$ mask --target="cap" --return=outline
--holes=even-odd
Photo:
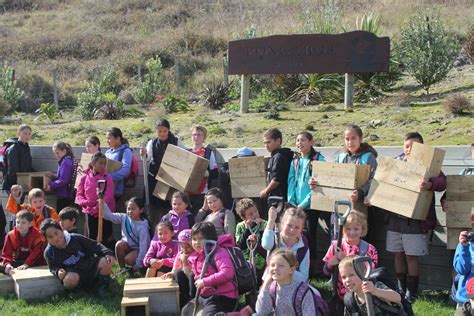
[[[192,230],[190,229],[186,229],[182,231],[181,231],[178,236],[178,242],[181,243],[191,243],[192,237]]]
[[[470,299],[474,299],[474,277],[471,277],[468,281],[466,285],[466,297]]]
[[[247,147],[243,147],[239,149],[238,150],[236,154],[237,157],[245,157],[256,156],[255,152],[249,148]]]

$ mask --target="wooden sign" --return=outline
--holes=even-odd
[[[368,181],[370,173],[370,166],[366,165],[348,164],[335,163],[319,161],[312,161],[312,176],[316,179],[318,186],[323,186],[347,189],[356,189],[361,187]]]
[[[140,278],[136,279],[126,279],[123,293],[124,297],[132,298],[143,297],[148,297],[149,299],[150,313],[179,313],[180,309],[179,298],[179,286],[175,281],[167,280],[162,280],[159,278]]]
[[[44,171],[40,172],[17,172],[17,184],[22,186],[24,192],[28,192],[30,190],[34,188],[39,188],[44,190],[44,188],[49,182],[53,174],[49,171]]]
[[[266,186],[266,174],[264,157],[260,156],[255,156],[253,157],[247,157],[233,158],[228,160],[232,195],[233,198],[254,197],[259,197],[260,193]]]
[[[350,196],[353,190],[349,189],[334,188],[321,186],[316,186],[311,195],[311,209],[329,212],[335,212],[335,202],[338,200],[345,200],[350,201]],[[357,201],[359,202],[354,203],[352,208],[361,212],[367,215],[367,208],[361,201]],[[339,210],[341,213],[346,211],[346,206],[341,206]]]
[[[75,188],[77,189],[79,185],[81,177],[85,174],[85,171],[89,169],[89,165],[91,161],[93,154],[83,153],[82,152],[81,159],[78,163],[77,176],[76,175]],[[122,168],[122,163],[119,161],[107,158],[106,166],[106,170],[108,174],[110,174]]]
[[[14,282],[14,289],[18,299],[30,300],[37,299],[43,299],[62,292],[64,288],[59,279],[50,272],[48,266],[42,266],[40,267],[32,267],[25,270],[19,270],[15,269],[12,275]]]
[[[460,228],[469,227],[471,224],[471,218],[474,214],[474,201],[447,201],[446,216],[446,226],[450,228]]]
[[[421,179],[428,179],[428,172],[427,168],[421,165],[386,157],[382,156],[378,158],[378,165],[374,177],[377,181],[382,182],[413,191],[420,192],[420,183]]]
[[[447,201],[471,201],[474,205],[474,175],[448,175],[447,178],[446,197]]]
[[[445,152],[444,150],[427,145],[416,142],[413,142],[412,146],[411,151],[407,158],[407,162],[421,165],[428,169],[427,176],[428,178],[435,177],[439,176],[443,163]]]

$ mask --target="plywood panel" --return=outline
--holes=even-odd
[[[474,214],[474,201],[447,201],[446,214],[446,226],[450,228],[462,228],[471,226],[471,219]]]
[[[378,157],[378,165],[374,177],[377,181],[382,182],[413,191],[420,192],[420,181],[427,178],[428,171],[427,168],[418,164],[408,163],[408,162],[386,157]]]
[[[311,195],[311,209],[313,209],[328,212],[335,212],[335,200],[345,200],[350,201],[349,197],[353,190],[327,187],[320,186],[316,186]],[[360,202],[356,202],[358,203],[353,204],[353,208],[364,213],[367,213],[367,207]],[[345,209],[345,205],[340,207],[340,212],[344,212],[346,208]]]
[[[317,184],[321,186],[349,189],[358,189],[368,181],[370,173],[370,166],[366,165],[346,164],[335,163],[319,161],[312,161],[312,175],[316,180]]]
[[[254,157],[250,157],[234,158],[229,160],[229,171],[231,184],[232,198],[255,197],[259,197],[260,193],[267,185],[266,181],[265,160],[263,156],[256,156]]]
[[[434,177],[439,175],[443,162],[445,151],[439,148],[434,147],[416,142],[413,142],[410,154],[407,158],[407,161],[422,165],[428,169],[427,177]]]
[[[447,178],[446,199],[449,201],[473,201],[474,204],[474,175],[448,175]]]

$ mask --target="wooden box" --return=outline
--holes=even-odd
[[[312,161],[312,175],[320,186],[332,187],[348,189],[358,189],[368,181],[370,174],[370,166],[366,165],[348,164],[335,163],[319,161]]]
[[[197,192],[201,184],[209,164],[208,160],[176,146],[169,144],[164,154],[160,168],[157,174],[156,179],[182,192]]]
[[[81,155],[81,159],[78,163],[77,177],[76,178],[75,184],[75,188],[77,188],[80,182],[81,177],[83,176],[85,171],[89,169],[89,164],[91,161],[93,154],[83,153]],[[122,163],[120,161],[109,159],[107,157],[107,160],[106,169],[109,174],[118,170],[122,167]]]
[[[449,249],[456,249],[457,246],[459,242],[459,234],[463,231],[468,231],[468,232],[472,230],[471,228],[448,228],[450,227],[446,228],[446,239],[447,237],[446,244],[446,248]]]
[[[472,201],[474,204],[474,175],[447,175],[447,180],[446,197],[447,201]]]
[[[62,292],[64,288],[59,279],[50,272],[47,266],[43,266],[39,267],[34,267],[23,270],[14,270],[12,277],[14,281],[14,289],[18,299],[30,300],[35,299],[43,299]]]
[[[144,315],[145,316],[149,316],[149,297],[139,297],[135,298],[123,297],[121,303],[121,316],[127,316],[127,315],[127,311],[131,308],[138,308],[142,307],[141,311],[136,310],[135,309],[134,314]],[[129,316],[132,313],[128,313]]]
[[[176,190],[165,183],[162,182],[158,180],[155,186],[153,193],[153,195],[163,200],[171,200],[173,193],[177,191]]]
[[[474,214],[474,201],[447,201],[446,218],[446,226],[450,228],[462,228],[467,227],[471,225],[471,219]]]
[[[420,185],[420,179],[428,179],[428,172],[427,168],[421,165],[386,157],[378,157],[378,165],[374,177],[375,180],[402,188],[417,192],[421,192]]]
[[[334,212],[335,208],[335,200],[345,200],[350,201],[350,197],[349,197],[353,190],[347,189],[336,188],[320,186],[319,185],[312,191],[311,200],[311,209],[319,210],[329,212]],[[367,207],[361,202],[359,201],[354,204],[352,208],[361,212],[367,214]],[[340,212],[344,212],[346,209],[345,205],[340,207]]]
[[[14,292],[14,282],[11,276],[8,275],[0,274],[0,295],[6,295]]]
[[[393,185],[380,182],[374,179],[372,180],[369,192],[367,196],[370,204],[401,215],[407,217],[421,220],[425,220],[433,198],[433,191],[428,191],[416,192],[401,188]]]
[[[126,279],[123,293],[124,297],[132,298],[143,297],[148,297],[149,299],[150,313],[179,313],[180,309],[179,298],[179,286],[175,281],[167,280],[162,280],[159,278],[140,278],[136,279]]]
[[[407,160],[409,163],[413,163],[421,165],[428,169],[427,178],[439,176],[443,162],[445,152],[444,150],[427,145],[416,142],[413,143],[411,150],[410,155],[408,155]]]
[[[44,171],[40,172],[17,172],[17,184],[22,185],[23,191],[27,192],[34,188],[39,188],[43,190],[45,186],[49,183],[52,172],[48,171]]]
[[[265,162],[263,156],[256,156],[254,157],[247,157],[233,158],[228,160],[232,195],[233,198],[255,197],[259,197],[261,191],[267,186],[266,179]]]

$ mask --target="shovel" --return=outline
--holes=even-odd
[[[205,258],[203,266],[200,275],[200,279],[203,279],[208,267],[210,259],[216,250],[217,246],[217,241],[211,240],[206,240],[204,243],[204,250]],[[197,315],[199,304],[199,299],[201,288],[199,288],[196,292],[195,298],[187,303],[183,308],[181,312],[181,316],[193,316]]]
[[[254,246],[247,238],[246,243],[246,244],[250,252],[250,263],[252,266],[255,277],[257,275],[256,266],[256,253],[255,253],[258,246],[259,240],[259,238],[257,234],[260,229],[260,224],[256,224],[253,228],[250,228],[251,233],[255,235],[256,236],[256,240]],[[255,306],[257,293],[257,289],[253,289],[248,298],[248,302],[246,302],[252,306]]]
[[[148,216],[149,214],[149,209],[150,201],[149,192],[148,173],[148,165],[146,155],[140,158],[142,158],[142,164],[144,181],[145,199],[144,211],[145,211]],[[142,143],[142,147],[146,149],[146,147],[148,140],[146,140]]]
[[[103,223],[104,203],[104,194],[107,185],[106,180],[98,180],[97,185],[97,190],[99,201],[98,222],[98,229],[97,240],[98,242],[102,242],[103,227]]]
[[[353,267],[355,272],[359,278],[363,281],[368,281],[370,277],[372,270],[372,262],[371,257],[365,256],[363,257],[358,257],[354,258],[353,263]],[[364,296],[367,308],[367,312],[368,316],[375,316],[374,308],[372,299],[372,295],[369,293],[364,293]]]
[[[352,202],[345,200],[339,200],[335,202],[335,210],[334,214],[335,218],[334,225],[334,237],[337,238],[337,248],[334,250],[341,248],[342,242],[342,237],[343,227],[352,208]],[[333,269],[332,281],[333,287],[333,294],[337,296],[338,280],[338,274],[339,274],[337,265]],[[339,211],[340,204],[347,207],[344,213],[342,215]]]

